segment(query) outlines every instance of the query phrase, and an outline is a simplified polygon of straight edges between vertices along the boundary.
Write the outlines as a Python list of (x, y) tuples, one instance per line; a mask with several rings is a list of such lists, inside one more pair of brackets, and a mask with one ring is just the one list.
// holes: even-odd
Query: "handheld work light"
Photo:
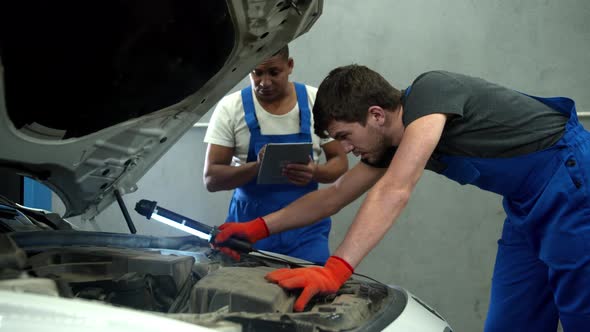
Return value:
[[(149, 220), (154, 220), (196, 236), (212, 243), (219, 231), (216, 227), (212, 227), (164, 208), (157, 205), (157, 202), (143, 199), (136, 203), (135, 209), (140, 215), (144, 216)], [(238, 251), (247, 253), (252, 251), (251, 243), (234, 238), (230, 238), (229, 240), (216, 245), (229, 247)]]

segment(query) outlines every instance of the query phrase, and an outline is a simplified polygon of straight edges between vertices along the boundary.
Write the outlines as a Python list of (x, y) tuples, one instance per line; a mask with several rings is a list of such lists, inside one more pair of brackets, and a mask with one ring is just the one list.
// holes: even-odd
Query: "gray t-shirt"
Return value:
[[(442, 113), (451, 115), (448, 119), (439, 142), (434, 153), (458, 156), (490, 158), (504, 158), (513, 157), (545, 149), (556, 143), (563, 135), (569, 117), (524, 94), (486, 81), (482, 79), (443, 71), (431, 71), (423, 74), (416, 78), (412, 85), (409, 95), (401, 100), (404, 107), (403, 122), (405, 127), (415, 120), (423, 116), (435, 113)], [(382, 162), (372, 165), (379, 167), (387, 167), (396, 149), (392, 148)]]

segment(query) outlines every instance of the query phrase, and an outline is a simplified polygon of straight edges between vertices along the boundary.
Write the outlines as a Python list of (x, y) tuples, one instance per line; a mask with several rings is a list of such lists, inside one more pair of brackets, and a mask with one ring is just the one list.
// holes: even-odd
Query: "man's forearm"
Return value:
[(399, 216), (409, 200), (409, 193), (403, 191), (386, 194), (381, 193), (377, 190), (369, 193), (366, 199), (363, 203), (354, 221), (345, 236), (345, 238), (334, 253), (334, 255), (342, 258), (355, 268), (362, 260), (381, 240)]
[(264, 216), (264, 218), (271, 234), (308, 225), (326, 217), (331, 216), (338, 212), (342, 208), (356, 199), (374, 185), (377, 180), (383, 175), (384, 170), (370, 167), (361, 163), (357, 165), (349, 171), (342, 175), (336, 182), (329, 186), (315, 191), (308, 194), (295, 201), (286, 207), (274, 213)]
[(258, 167), (257, 162), (249, 162), (245, 164), (237, 167), (226, 165), (211, 165), (204, 177), (207, 190), (213, 192), (223, 190), (232, 190), (245, 184), (252, 180), (258, 174)]

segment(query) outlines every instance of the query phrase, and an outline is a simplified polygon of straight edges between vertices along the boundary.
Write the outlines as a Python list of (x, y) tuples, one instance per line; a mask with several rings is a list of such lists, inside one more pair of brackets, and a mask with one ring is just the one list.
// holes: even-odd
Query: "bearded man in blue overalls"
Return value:
[[(317, 88), (288, 81), (295, 64), (286, 45), (277, 53), (255, 67), (250, 74), (251, 85), (222, 99), (218, 104), (212, 115), (205, 139), (208, 144), (204, 173), (204, 181), (208, 191), (228, 190), (235, 189), (230, 204), (227, 221), (246, 222), (280, 209), (302, 196), (317, 189), (318, 183), (331, 183), (348, 169), (348, 161), (342, 146), (332, 139), (322, 139), (313, 133), (313, 118), (311, 114)], [(255, 230), (249, 239), (253, 242), (260, 238), (267, 237), (255, 244), (256, 248), (292, 256), (313, 262), (323, 264), (329, 256), (328, 238), (331, 225), (330, 218), (323, 218), (319, 223), (268, 237), (266, 225), (260, 218), (250, 223)], [(256, 178), (265, 145), (269, 143), (293, 143), (298, 142), (313, 143), (308, 164), (288, 164), (283, 171), (291, 183), (278, 185), (257, 184)], [(323, 151), (326, 160), (325, 164), (319, 164), (318, 159)]]
[[(379, 74), (363, 66), (353, 65), (334, 69), (320, 85), (314, 109), (315, 130), (318, 135), (329, 135), (342, 143), (346, 151), (360, 156), (362, 161), (346, 173), (333, 185), (305, 196), (284, 209), (263, 217), (270, 234), (307, 225), (332, 214), (368, 190), (368, 194), (343, 241), (323, 267), (281, 269), (268, 274), (267, 279), (287, 289), (304, 288), (294, 306), (300, 312), (314, 295), (336, 292), (370, 250), (374, 248), (401, 213), (424, 169), (432, 170), (462, 184), (469, 184), (502, 195), (506, 218), (499, 244), (492, 282), (491, 296), (485, 331), (556, 331), (559, 319), (565, 332), (590, 331), (590, 134), (578, 123), (574, 101), (564, 97), (544, 98), (530, 96), (474, 77), (442, 71), (421, 74), (406, 90), (396, 90)], [(247, 238), (252, 228), (236, 229), (228, 225), (215, 239), (219, 246), (230, 236)]]

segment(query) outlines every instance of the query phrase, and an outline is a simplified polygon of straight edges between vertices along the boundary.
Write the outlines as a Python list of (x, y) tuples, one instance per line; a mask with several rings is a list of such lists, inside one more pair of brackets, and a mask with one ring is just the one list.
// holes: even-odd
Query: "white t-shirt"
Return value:
[[(204, 140), (207, 143), (234, 148), (234, 163), (245, 164), (247, 159), (249, 144), (251, 135), (245, 119), (245, 114), (242, 103), (241, 90), (224, 97), (217, 105), (213, 112)], [(256, 116), (259, 124), (262, 135), (282, 135), (300, 133), (299, 108), (297, 103), (292, 110), (285, 114), (281, 115), (275, 115), (268, 112), (260, 105), (256, 97), (253, 95)], [(322, 152), (321, 146), (331, 141), (331, 138), (323, 139), (313, 133), (314, 124), (313, 121), (313, 115), (311, 113), (311, 132), (314, 155), (314, 159), (317, 163)], [(318, 88), (306, 86), (310, 111), (311, 112)], [(253, 93), (252, 89), (249, 90)]]

